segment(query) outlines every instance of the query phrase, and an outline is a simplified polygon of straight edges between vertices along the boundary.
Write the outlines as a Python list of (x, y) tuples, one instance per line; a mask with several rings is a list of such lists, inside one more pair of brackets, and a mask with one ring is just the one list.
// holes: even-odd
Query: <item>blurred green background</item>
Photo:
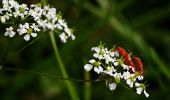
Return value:
[[(85, 75), (88, 76), (88, 74), (84, 72), (83, 66), (93, 56), (90, 47), (97, 46), (101, 40), (110, 48), (114, 45), (120, 46), (126, 48), (128, 51), (133, 52), (133, 55), (138, 55), (143, 61), (145, 70), (144, 75), (145, 79), (149, 85), (147, 89), (150, 95), (149, 100), (170, 100), (170, 49), (170, 0), (96, 0), (48, 0), (49, 4), (56, 8), (63, 13), (63, 18), (67, 21), (69, 26), (75, 29), (76, 40), (64, 44), (63, 45), (56, 34), (57, 43), (59, 47), (59, 51), (70, 78), (80, 79), (84, 79)], [(38, 40), (18, 54), (15, 53), (29, 43), (19, 37), (11, 38), (3, 36), (5, 30), (3, 25), (1, 25), (0, 44), (0, 63), (5, 67), (24, 69), (54, 74), (58, 76), (62, 76), (58, 64), (56, 61), (53, 50), (48, 33), (43, 33)], [(10, 71), (5, 69), (0, 72), (0, 100), (69, 100), (71, 99), (64, 81), (56, 79), (18, 71)], [(134, 90), (129, 90), (120, 85), (118, 86), (116, 90), (112, 92), (105, 86), (105, 82), (93, 83), (88, 83), (85, 87), (85, 82), (76, 82), (72, 81), (76, 89), (78, 94), (82, 100), (142, 100), (146, 99), (144, 95), (137, 95)], [(20, 0), (20, 2), (30, 4), (39, 2), (36, 0)], [(97, 77), (95, 73), (91, 71), (91, 79), (96, 79)], [(10, 56), (16, 54), (14, 57)]]

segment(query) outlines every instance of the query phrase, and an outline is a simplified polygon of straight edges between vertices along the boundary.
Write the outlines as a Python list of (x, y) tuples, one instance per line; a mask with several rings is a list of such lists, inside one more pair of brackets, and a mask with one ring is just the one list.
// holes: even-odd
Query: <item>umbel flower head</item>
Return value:
[(3, 24), (10, 25), (10, 26), (6, 28), (5, 36), (13, 37), (16, 35), (22, 35), (24, 39), (24, 40), (28, 41), (32, 38), (30, 37), (36, 37), (40, 31), (55, 31), (59, 32), (59, 36), (62, 42), (65, 43), (66, 43), (69, 38), (73, 40), (75, 39), (75, 37), (73, 33), (72, 35), (72, 31), (68, 26), (64, 19), (62, 19), (61, 14), (56, 12), (56, 9), (52, 7), (48, 6), (43, 6), (39, 3), (40, 4), (33, 4), (29, 6), (26, 4), (20, 4), (14, 0), (1, 0), (2, 4), (2, 6), (0, 6), (0, 22)]
[(143, 83), (142, 82), (144, 78), (143, 75), (143, 65), (141, 60), (137, 57), (132, 57), (131, 59), (131, 55), (124, 49), (120, 47), (115, 47), (109, 50), (105, 45), (101, 43), (98, 47), (92, 47), (92, 49), (91, 49), (94, 53), (93, 52), (93, 57), (90, 61), (89, 59), (89, 63), (84, 65), (84, 69), (87, 71), (91, 71), (93, 69), (99, 76), (98, 80), (103, 80), (103, 78), (106, 82), (106, 84), (111, 91), (116, 89), (117, 85), (121, 82), (124, 83), (131, 88), (136, 88), (136, 92), (137, 94), (141, 94), (143, 90), (143, 92), (146, 97), (149, 97), (149, 95), (146, 91), (146, 85)]

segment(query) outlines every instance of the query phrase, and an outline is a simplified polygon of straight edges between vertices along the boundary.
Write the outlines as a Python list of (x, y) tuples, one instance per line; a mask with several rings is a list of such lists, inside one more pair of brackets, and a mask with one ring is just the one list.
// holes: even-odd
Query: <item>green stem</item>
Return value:
[[(84, 100), (91, 100), (91, 83), (90, 82), (86, 82), (85, 84), (84, 82)], [(88, 72), (84, 71), (85, 79), (86, 80), (90, 80), (90, 74)]]
[[(62, 74), (63, 78), (69, 78), (63, 63), (59, 54), (58, 48), (56, 42), (54, 35), (54, 32), (50, 32), (50, 39), (55, 53), (56, 59), (59, 64)], [(76, 92), (75, 88), (71, 82), (70, 81), (66, 81), (66, 84), (69, 92), (71, 96), (72, 100), (79, 100), (79, 98)]]

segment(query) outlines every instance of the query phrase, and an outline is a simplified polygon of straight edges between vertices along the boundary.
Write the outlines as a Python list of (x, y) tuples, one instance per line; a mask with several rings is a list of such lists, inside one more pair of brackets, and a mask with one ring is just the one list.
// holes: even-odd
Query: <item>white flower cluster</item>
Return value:
[(135, 87), (136, 89), (136, 93), (139, 94), (141, 94), (143, 90), (146, 97), (149, 97), (149, 95), (146, 91), (146, 87), (141, 81), (143, 80), (143, 76), (138, 73), (132, 66), (126, 65), (124, 62), (124, 60), (119, 52), (115, 49), (108, 50), (108, 49), (103, 46), (105, 45), (100, 44), (98, 47), (94, 47), (90, 50), (94, 51), (93, 58), (94, 59), (89, 60), (89, 64), (85, 64), (84, 67), (84, 68), (86, 71), (90, 71), (93, 69), (95, 70), (93, 71), (100, 75), (99, 77), (99, 81), (100, 80), (104, 79), (106, 81), (106, 85), (108, 86), (110, 90), (115, 90), (118, 83), (123, 82), (129, 86), (131, 88)]
[(0, 22), (5, 24), (9, 24), (12, 25), (7, 28), (6, 27), (6, 31), (4, 35), (7, 36), (12, 37), (16, 35), (17, 32), (19, 36), (20, 35), (24, 35), (24, 39), (27, 41), (29, 41), (31, 36), (34, 37), (36, 37), (38, 32), (42, 30), (46, 30), (53, 31), (57, 29), (57, 30), (61, 32), (61, 34), (59, 34), (59, 36), (62, 41), (62, 42), (66, 43), (68, 38), (70, 38), (74, 41), (75, 37), (72, 33), (71, 29), (69, 29), (67, 23), (62, 19), (61, 15), (56, 13), (56, 9), (55, 8), (51, 8), (48, 6), (46, 6), (42, 7), (41, 4), (32, 5), (31, 4), (29, 8), (26, 4), (21, 4), (21, 5), (17, 2), (13, 0), (2, 0), (2, 6), (0, 9)]

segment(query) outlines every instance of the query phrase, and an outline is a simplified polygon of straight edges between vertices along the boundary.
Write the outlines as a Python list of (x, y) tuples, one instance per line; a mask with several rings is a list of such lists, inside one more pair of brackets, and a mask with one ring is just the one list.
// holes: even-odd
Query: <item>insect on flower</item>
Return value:
[(131, 59), (130, 54), (127, 53), (126, 50), (121, 47), (118, 47), (117, 50), (120, 55), (123, 56), (124, 60), (124, 63), (132, 67), (133, 69), (134, 67), (134, 65)]
[(135, 56), (133, 59), (133, 61), (135, 65), (135, 71), (136, 71), (141, 75), (142, 75), (144, 71), (143, 66), (143, 64), (141, 60), (139, 60), (141, 59)]
[(126, 50), (121, 47), (117, 47), (117, 49), (118, 53), (124, 57), (127, 55), (127, 54)]
[[(96, 72), (99, 76), (97, 80), (98, 81), (104, 80), (106, 83), (106, 84), (111, 91), (116, 90), (117, 87), (119, 83), (123, 82), (126, 85), (131, 88), (136, 88), (136, 93), (138, 94), (142, 94), (142, 92), (144, 93), (146, 97), (149, 97), (149, 95), (146, 91), (146, 88), (145, 83), (142, 83), (144, 77), (143, 76), (144, 69), (143, 68), (143, 64), (141, 60), (137, 56), (133, 56), (124, 49), (125, 48), (119, 47), (114, 47), (110, 49), (109, 49), (101, 44), (100, 45), (96, 47), (92, 47), (92, 51), (94, 51), (92, 60), (89, 60), (89, 63), (84, 65), (84, 69), (87, 71), (89, 71), (93, 68), (94, 68), (94, 72)], [(117, 65), (113, 64), (115, 63), (119, 63)], [(99, 56), (93, 56), (97, 54)], [(102, 53), (99, 52), (103, 51), (102, 52)], [(101, 56), (103, 57), (98, 57)], [(101, 47), (102, 45), (102, 49)]]

